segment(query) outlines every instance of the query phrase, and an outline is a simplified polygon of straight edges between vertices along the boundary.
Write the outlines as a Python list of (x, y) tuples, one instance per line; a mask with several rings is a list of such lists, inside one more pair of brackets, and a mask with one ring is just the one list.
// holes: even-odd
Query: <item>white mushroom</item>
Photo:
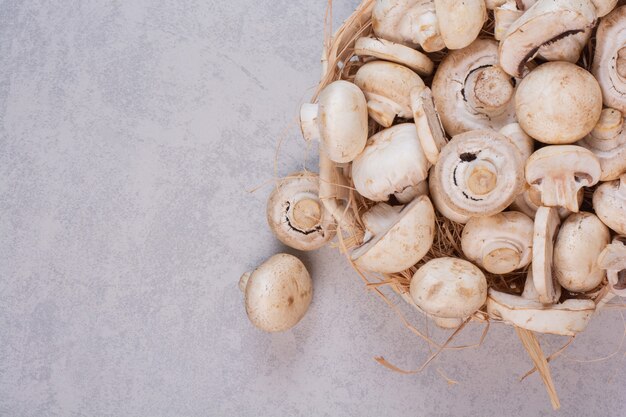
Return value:
[(249, 319), (258, 328), (267, 332), (278, 332), (287, 330), (299, 322), (308, 309), (312, 298), (312, 284), (310, 276), (303, 263), (297, 258), (288, 254), (281, 253), (271, 257), (253, 271), (243, 274), (239, 283), (239, 288), (245, 293), (245, 307)]
[(573, 64), (565, 62), (551, 62), (542, 65), (530, 72), (522, 81), (517, 89), (515, 100), (515, 105), (519, 123), (525, 132), (538, 141), (549, 144), (566, 144), (573, 143), (587, 135), (594, 128), (600, 117), (602, 109), (602, 99), (600, 87), (594, 77), (588, 72)]
[(626, 5), (617, 8), (600, 21), (596, 35), (596, 46), (592, 68), (592, 72), (601, 86), (604, 103), (607, 107), (615, 108), (626, 115)]
[(443, 188), (433, 180), (436, 177), (433, 175), (434, 167), (431, 167), (428, 183), (430, 195), (433, 204), (438, 212), (446, 218), (460, 224), (466, 224), (470, 220), (471, 216), (457, 212), (448, 205), (446, 203), (442, 196), (444, 192)]
[(341, 163), (352, 161), (363, 149), (367, 140), (368, 130), (367, 104), (363, 92), (355, 85), (349, 82), (340, 80), (330, 84), (320, 93), (318, 103), (314, 104), (307, 103), (302, 105), (300, 114), (302, 133), (306, 140), (319, 139), (321, 144), (321, 150), (325, 152), (331, 160)]
[(613, 230), (620, 234), (626, 234), (626, 172), (620, 176), (619, 180), (612, 181), (603, 183), (597, 187), (593, 195), (593, 207), (597, 215), (603, 223)]
[(487, 17), (487, 14), (484, 0), (465, 0), (461, 2), (457, 0), (434, 0), (436, 14), (439, 24), (440, 33), (446, 47), (452, 50), (464, 48), (473, 42), (478, 36)]
[(516, 0), (508, 0), (494, 9), (494, 20), (495, 24), (494, 29), (494, 38), (497, 40), (502, 40), (513, 23), (523, 15), (524, 10), (518, 9), (518, 5)]
[(597, 265), (597, 258), (600, 253), (610, 241), (610, 231), (593, 213), (582, 212), (572, 214), (561, 224), (554, 248), (553, 265), (556, 278), (562, 287), (573, 292), (586, 292), (595, 289), (602, 281), (605, 275), (604, 271)]
[(369, 116), (385, 128), (391, 126), (396, 116), (404, 118), (413, 118), (413, 113), (411, 102), (411, 91), (416, 88), (423, 88), (424, 84), (422, 80), (416, 73), (401, 65), (385, 61), (372, 61), (360, 67), (355, 76), (354, 82), (365, 94)]
[(470, 262), (460, 259), (448, 257), (432, 259), (419, 268), (413, 276), (410, 285), (410, 293), (414, 303), (423, 311), (437, 319), (448, 319), (438, 322), (448, 327), (458, 325), (465, 319), (482, 307), (485, 302), (487, 294), (487, 281), (481, 270)]
[[(526, 184), (525, 190), (519, 195), (516, 198), (509, 208), (512, 210), (519, 211), (525, 214), (532, 219), (534, 219), (536, 211), (541, 205), (541, 195), (538, 190)], [(563, 207), (557, 207), (559, 217), (562, 221), (569, 216), (572, 212)], [(580, 189), (577, 195), (577, 202), (579, 207), (583, 200), (584, 196), (584, 190)]]
[(518, 123), (511, 123), (503, 127), (498, 131), (512, 141), (519, 151), (524, 162), (530, 157), (534, 150), (534, 142), (532, 138), (524, 131)]
[(428, 161), (433, 164), (437, 162), (441, 148), (448, 142), (438, 113), (435, 107), (434, 101), (431, 90), (425, 86), (422, 88), (416, 88), (411, 91), (411, 97), (413, 112), (413, 116), (421, 146)]
[(441, 63), (436, 72), (432, 85), (432, 94), (443, 125), (447, 133), (451, 136), (470, 130), (486, 128), (498, 130), (504, 126), (515, 121), (515, 110), (513, 98), (517, 81), (504, 72), (497, 64), (497, 42), (489, 39), (478, 39), (466, 48), (450, 52)]
[(533, 221), (527, 216), (518, 212), (504, 212), (486, 217), (473, 217), (468, 221), (463, 230), (461, 240), (462, 251), (468, 259), (489, 272), (496, 274), (505, 274), (524, 267), (530, 263), (532, 255), (533, 227)]
[(544, 147), (534, 152), (528, 160), (525, 169), (526, 181), (535, 191), (539, 193), (542, 205), (552, 207), (564, 207), (573, 212), (578, 212), (579, 208), (578, 193), (583, 186), (589, 187), (595, 185), (599, 180), (601, 173), (600, 163), (592, 152), (579, 146), (571, 145), (554, 145)]
[[(566, 38), (588, 31), (594, 27), (597, 17), (595, 8), (590, 0), (539, 0), (511, 25), (500, 43), (499, 50), (499, 62), (501, 66), (507, 73), (517, 77), (521, 77), (526, 63), (535, 57), (542, 47), (551, 45), (552, 52), (544, 50), (548, 55), (555, 54), (555, 43), (563, 44), (566, 49), (579, 45), (578, 56), (583, 46), (577, 41), (573, 42)], [(570, 50), (565, 54), (559, 54), (561, 58), (565, 55), (570, 57), (574, 54)]]
[(352, 177), (356, 190), (363, 196), (373, 201), (387, 201), (391, 195), (395, 195), (403, 203), (410, 201), (418, 192), (411, 192), (422, 182), (426, 180), (430, 165), (421, 148), (415, 126), (412, 122), (393, 126), (378, 133), (371, 137), (363, 152), (353, 161), (352, 170)]
[(430, 184), (431, 193), (441, 200), (442, 205), (463, 216), (488, 216), (498, 213), (511, 204), (517, 195), (521, 193), (524, 185), (523, 172), (523, 164), (518, 150), (510, 140), (498, 132), (487, 130), (476, 130), (457, 135), (442, 149), (439, 159), (431, 173)]
[(272, 231), (280, 241), (289, 246), (301, 250), (313, 250), (322, 246), (334, 236), (336, 226), (331, 213), (327, 212), (319, 198), (319, 179), (316, 174), (308, 172), (297, 172), (281, 180), (268, 199), (267, 208), (267, 219)]
[(434, 0), (378, 0), (372, 11), (372, 27), (376, 36), (391, 41), (404, 44), (412, 47), (421, 46), (424, 51), (431, 52), (442, 50), (445, 46), (439, 30), (439, 24), (435, 12)]
[(600, 254), (597, 261), (600, 268), (606, 270), (609, 285), (612, 292), (617, 295), (622, 297), (626, 297), (626, 236), (622, 235), (619, 235), (614, 238), (612, 242), (606, 246)]
[(616, 109), (606, 108), (602, 111), (600, 119), (591, 133), (577, 144), (591, 150), (596, 156), (600, 162), (602, 173), (599, 181), (609, 181), (617, 179), (624, 172), (626, 172), (626, 128), (624, 128), (624, 119), (622, 113)]
[(426, 55), (419, 51), (407, 46), (380, 38), (366, 37), (362, 37), (356, 40), (354, 48), (354, 53), (359, 56), (370, 56), (403, 65), (413, 70), (421, 75), (429, 75), (433, 72), (434, 65), (433, 61)]
[(536, 213), (534, 225), (533, 243), (532, 266), (533, 283), (538, 293), (538, 299), (541, 303), (548, 304), (554, 303), (558, 300), (557, 296), (558, 292), (559, 284), (553, 275), (552, 269), (554, 242), (555, 241), (560, 222), (556, 209), (548, 207), (540, 207)]
[(361, 218), (366, 227), (365, 243), (352, 252), (352, 258), (357, 266), (370, 271), (385, 273), (399, 272), (409, 268), (417, 263), (431, 248), (435, 233), (435, 215), (433, 206), (427, 196), (420, 196), (405, 206), (390, 206), (384, 203), (379, 203), (368, 210)]

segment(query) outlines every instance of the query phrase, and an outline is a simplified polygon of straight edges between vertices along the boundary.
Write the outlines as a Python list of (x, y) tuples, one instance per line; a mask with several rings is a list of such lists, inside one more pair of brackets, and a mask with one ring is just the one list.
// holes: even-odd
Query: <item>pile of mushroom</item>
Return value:
[[(370, 5), (371, 31), (362, 29), (340, 47), (352, 51), (344, 61), (328, 60), (334, 67), (324, 69), (325, 80), (314, 103), (301, 106), (301, 130), (306, 141), (319, 140), (320, 156), (319, 174), (299, 171), (278, 182), (267, 204), (267, 220), (280, 242), (300, 251), (319, 249), (337, 236), (336, 244), (361, 273), (411, 277), (401, 290), (404, 299), (442, 328), (456, 328), (469, 319), (486, 317), (532, 331), (570, 336), (583, 331), (598, 307), (613, 295), (626, 295), (626, 8), (615, 0), (379, 0)], [(242, 280), (248, 314), (255, 326), (268, 331), (282, 331), (298, 323), (311, 301), (311, 281), (303, 265), (290, 255), (276, 255)], [(441, 221), (463, 230), (454, 256), (432, 256)], [(491, 36), (483, 27), (490, 18), (495, 22)], [(517, 281), (507, 289), (494, 283)]]

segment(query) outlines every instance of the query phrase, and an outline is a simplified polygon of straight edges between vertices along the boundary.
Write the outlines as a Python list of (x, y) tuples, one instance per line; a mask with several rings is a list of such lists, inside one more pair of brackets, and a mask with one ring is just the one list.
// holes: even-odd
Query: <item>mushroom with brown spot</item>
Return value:
[(618, 180), (605, 182), (598, 186), (594, 192), (592, 200), (594, 209), (597, 215), (603, 223), (616, 232), (620, 234), (626, 234), (626, 173), (623, 173)]

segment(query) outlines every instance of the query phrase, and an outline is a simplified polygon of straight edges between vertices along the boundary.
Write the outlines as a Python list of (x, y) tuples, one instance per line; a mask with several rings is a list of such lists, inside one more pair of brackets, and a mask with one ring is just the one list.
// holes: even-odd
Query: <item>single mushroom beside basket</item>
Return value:
[(620, 234), (626, 234), (626, 173), (623, 173), (618, 180), (605, 182), (596, 188), (593, 195), (593, 206), (597, 215), (603, 223), (616, 232)]

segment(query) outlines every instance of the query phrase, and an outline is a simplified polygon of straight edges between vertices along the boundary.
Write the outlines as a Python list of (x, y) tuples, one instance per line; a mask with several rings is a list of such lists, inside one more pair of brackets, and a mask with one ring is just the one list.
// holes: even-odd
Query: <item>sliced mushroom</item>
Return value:
[[(417, 306), (426, 313), (438, 319), (455, 319), (458, 326), (463, 318), (467, 318), (483, 306), (487, 296), (487, 281), (481, 270), (470, 262), (460, 259), (448, 257), (432, 259), (419, 268), (411, 279), (410, 288), (411, 297)], [(446, 320), (439, 322), (448, 328), (456, 323)]]
[(389, 41), (381, 38), (362, 37), (356, 40), (354, 48), (354, 53), (359, 56), (370, 56), (403, 65), (413, 70), (421, 75), (429, 75), (433, 72), (434, 65), (433, 61), (426, 55), (419, 51), (407, 46)]
[(626, 297), (626, 236), (622, 235), (618, 235), (613, 239), (612, 243), (608, 244), (599, 255), (597, 262), (600, 268), (606, 270), (609, 285), (612, 292), (617, 295), (622, 297)]
[(552, 268), (554, 243), (555, 241), (560, 222), (556, 209), (548, 207), (540, 207), (536, 213), (534, 225), (533, 243), (532, 266), (533, 283), (538, 293), (538, 300), (542, 303), (547, 304), (551, 304), (558, 301), (557, 295), (559, 291), (559, 283), (554, 279)]
[(601, 86), (604, 103), (607, 107), (615, 108), (626, 115), (626, 6), (621, 6), (614, 10), (601, 20), (596, 35), (596, 46), (592, 68), (592, 72)]
[(593, 207), (597, 215), (603, 223), (613, 230), (620, 234), (626, 234), (626, 172), (620, 176), (619, 180), (602, 183), (595, 191), (593, 195)]
[(488, 216), (498, 213), (511, 204), (515, 198), (524, 189), (523, 164), (519, 152), (513, 143), (503, 135), (497, 132), (488, 130), (474, 130), (455, 136), (442, 150), (438, 161), (431, 173), (430, 183), (431, 193), (441, 200), (442, 205), (463, 216)]
[(433, 0), (378, 0), (372, 11), (372, 28), (377, 37), (414, 47), (420, 45), (425, 52), (432, 52), (444, 49), (445, 45), (440, 34), (438, 21)]
[(270, 228), (279, 240), (290, 247), (301, 250), (313, 250), (325, 245), (334, 235), (336, 226), (331, 213), (327, 212), (319, 198), (319, 179), (316, 174), (309, 172), (297, 172), (281, 180), (268, 199), (267, 210), (267, 218)]
[(320, 93), (318, 103), (314, 104), (307, 103), (302, 105), (300, 114), (302, 133), (306, 140), (319, 139), (321, 144), (321, 148), (331, 160), (341, 163), (352, 161), (363, 149), (367, 140), (368, 130), (367, 104), (363, 92), (355, 85), (349, 82), (340, 80), (330, 84)]
[[(516, 198), (510, 207), (510, 209), (521, 212), (533, 219), (535, 218), (535, 214), (537, 210), (541, 205), (541, 195), (539, 191), (531, 186), (527, 185), (524, 191), (519, 195)], [(572, 213), (568, 209), (561, 207), (557, 207), (559, 217), (562, 221)], [(584, 196), (584, 190), (580, 189), (577, 195), (578, 207), (582, 203)]]
[(525, 169), (526, 180), (540, 196), (542, 205), (552, 207), (563, 207), (573, 212), (578, 212), (579, 208), (578, 193), (583, 186), (589, 187), (595, 185), (599, 180), (601, 173), (601, 169), (599, 161), (591, 151), (576, 145), (555, 145), (544, 147), (534, 152), (528, 160)]
[(431, 90), (425, 86), (421, 88), (416, 88), (411, 91), (411, 98), (414, 120), (417, 130), (419, 140), (426, 157), (430, 163), (434, 164), (437, 162), (441, 148), (448, 142), (438, 113), (435, 107), (434, 101)]
[(413, 118), (410, 93), (413, 89), (425, 87), (423, 81), (416, 73), (401, 65), (385, 61), (374, 61), (365, 64), (357, 71), (354, 82), (365, 94), (369, 116), (385, 128), (391, 126), (396, 116), (404, 118)]
[(278, 332), (287, 330), (297, 324), (305, 314), (310, 304), (312, 297), (312, 284), (310, 276), (303, 263), (297, 258), (288, 254), (280, 253), (271, 257), (253, 271), (243, 274), (239, 282), (239, 288), (245, 293), (245, 307), (249, 320), (258, 328), (267, 332)]
[(587, 135), (594, 127), (600, 118), (602, 107), (602, 100), (600, 88), (594, 77), (588, 72), (573, 64), (565, 62), (551, 62), (542, 65), (530, 72), (522, 81), (517, 90), (515, 98), (515, 105), (519, 123), (525, 132), (538, 141), (549, 144), (566, 144), (573, 143)]
[(591, 133), (577, 144), (592, 151), (596, 156), (600, 162), (602, 173), (600, 179), (602, 181), (609, 181), (617, 179), (624, 172), (626, 172), (626, 130), (624, 127), (624, 119), (622, 113), (616, 109), (606, 108), (602, 111), (600, 119)]
[[(411, 200), (401, 196), (411, 189), (415, 189), (422, 182), (426, 180), (430, 165), (425, 156), (418, 139), (415, 125), (411, 123), (403, 123), (381, 131), (370, 138), (364, 150), (354, 161), (352, 167), (352, 177), (356, 190), (363, 196), (373, 201), (387, 201), (391, 195), (395, 195), (402, 204)], [(409, 192), (408, 195), (413, 195), (418, 194)]]
[(561, 225), (556, 240), (553, 259), (554, 273), (558, 281), (563, 288), (573, 292), (586, 292), (595, 289), (604, 279), (605, 273), (597, 264), (597, 259), (600, 253), (610, 241), (610, 231), (594, 214), (585, 212), (571, 214)]
[(436, 14), (439, 24), (439, 29), (443, 40), (446, 47), (452, 50), (464, 48), (473, 42), (478, 36), (487, 17), (487, 14), (484, 0), (465, 0), (461, 2), (457, 0), (434, 0)]
[(478, 39), (470, 45), (463, 49), (450, 52), (441, 63), (436, 72), (432, 85), (432, 94), (443, 125), (447, 133), (451, 136), (470, 130), (486, 128), (498, 130), (504, 126), (515, 121), (515, 108), (513, 98), (517, 81), (505, 73), (497, 64), (497, 42), (489, 39)]
[(533, 222), (528, 216), (518, 212), (504, 212), (486, 217), (474, 217), (470, 219), (463, 229), (461, 240), (462, 251), (468, 259), (489, 272), (496, 274), (505, 274), (524, 267), (530, 263), (532, 255), (533, 227)]
[(391, 206), (384, 203), (377, 204), (364, 214), (362, 218), (367, 230), (364, 244), (353, 251), (352, 258), (357, 266), (370, 271), (385, 273), (393, 273), (405, 270), (416, 264), (431, 248), (435, 232), (435, 216), (432, 204), (427, 196), (420, 196), (405, 206)]
[[(596, 10), (590, 0), (540, 0), (532, 6), (518, 19), (512, 24), (500, 43), (499, 52), (499, 61), (501, 66), (507, 73), (517, 77), (521, 77), (527, 62), (534, 58), (543, 46), (550, 45), (556, 42), (560, 43), (568, 37), (590, 30), (595, 26), (596, 18)], [(570, 48), (572, 44), (567, 41)]]

